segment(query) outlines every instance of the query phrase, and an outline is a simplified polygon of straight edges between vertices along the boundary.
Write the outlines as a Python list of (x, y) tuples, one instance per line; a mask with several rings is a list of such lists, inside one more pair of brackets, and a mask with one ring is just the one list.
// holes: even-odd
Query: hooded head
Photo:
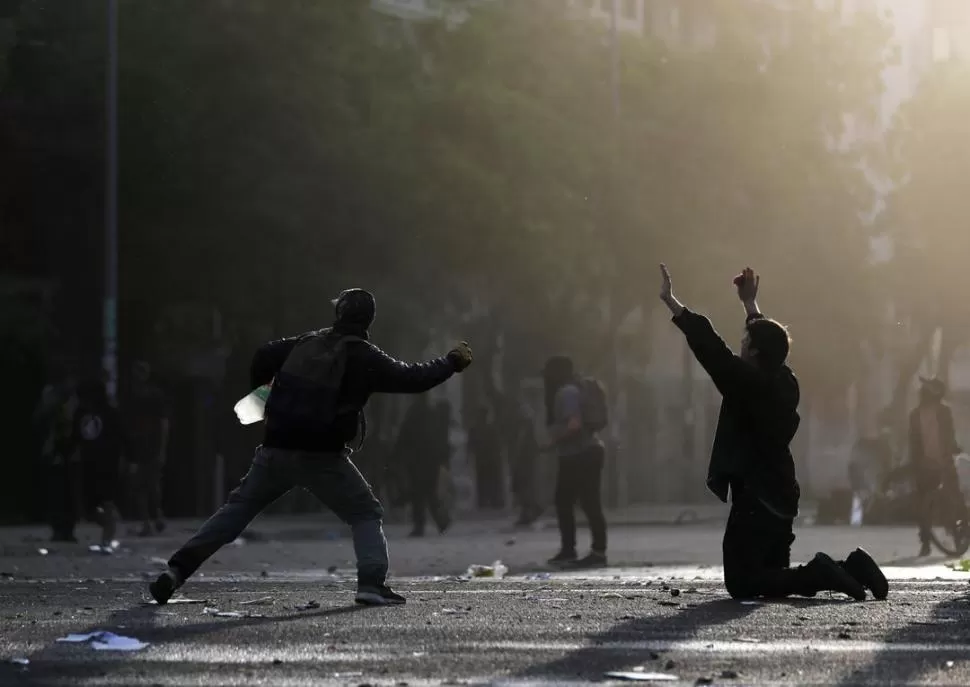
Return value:
[(553, 424), (554, 403), (557, 392), (575, 378), (575, 370), (573, 360), (567, 356), (561, 355), (549, 358), (543, 368), (542, 372), (546, 410), (547, 424)]
[(107, 393), (104, 383), (97, 379), (87, 379), (80, 384), (78, 390), (78, 399), (83, 406), (93, 409), (101, 409), (107, 407), (109, 404)]
[(358, 288), (352, 288), (342, 292), (332, 302), (335, 307), (335, 326), (367, 330), (372, 324), (376, 315), (376, 302), (374, 296), (368, 291)]
[(921, 403), (937, 403), (942, 402), (946, 394), (947, 389), (944, 381), (938, 378), (926, 379), (928, 378), (919, 377), (922, 386), (921, 386), (919, 395)]

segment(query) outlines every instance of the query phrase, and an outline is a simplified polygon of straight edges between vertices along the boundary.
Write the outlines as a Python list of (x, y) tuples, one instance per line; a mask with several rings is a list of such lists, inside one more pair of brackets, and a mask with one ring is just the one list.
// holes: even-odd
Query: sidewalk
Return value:
[[(725, 504), (694, 505), (660, 504), (637, 506), (606, 511), (609, 528), (707, 524), (719, 526), (727, 519), (728, 508)], [(275, 515), (258, 517), (244, 534), (244, 538), (256, 541), (270, 541), (333, 540), (342, 538), (348, 534), (341, 522), (329, 511), (296, 515)], [(456, 513), (453, 530), (462, 533), (474, 534), (482, 532), (514, 532), (515, 511), (497, 513), (491, 512)], [(38, 525), (0, 527), (0, 555), (28, 544), (42, 545), (49, 540), (49, 527)], [(142, 541), (129, 535), (129, 529), (137, 529), (137, 523), (125, 522), (119, 528), (119, 537), (127, 543), (150, 541), (158, 544), (167, 540), (180, 541), (200, 527), (205, 518), (179, 518), (168, 521), (166, 530), (162, 535)], [(386, 529), (397, 533), (410, 527), (406, 509), (394, 509), (386, 520)], [(555, 515), (549, 507), (532, 530), (556, 529)], [(90, 524), (84, 523), (79, 529), (79, 539), (88, 539), (94, 530)], [(577, 508), (577, 521), (580, 527), (585, 527), (585, 519)]]

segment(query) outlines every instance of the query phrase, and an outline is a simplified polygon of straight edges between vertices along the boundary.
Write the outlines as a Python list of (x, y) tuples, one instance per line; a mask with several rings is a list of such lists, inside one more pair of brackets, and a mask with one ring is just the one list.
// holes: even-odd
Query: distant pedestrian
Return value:
[[(592, 426), (585, 414), (584, 383), (576, 372), (572, 359), (566, 356), (556, 356), (548, 360), (543, 371), (547, 425), (551, 442), (545, 449), (555, 454), (558, 463), (555, 494), (555, 505), (561, 541), (560, 551), (548, 562), (554, 565), (589, 567), (601, 567), (607, 565), (607, 526), (601, 499), (602, 474), (605, 461), (605, 447), (596, 426)], [(589, 524), (592, 539), (590, 553), (582, 559), (577, 559), (575, 508), (577, 501)]]
[(352, 529), (358, 571), (356, 603), (366, 605), (405, 604), (405, 599), (387, 586), (388, 552), (382, 525), (383, 507), (350, 459), (354, 438), (364, 438), (363, 409), (372, 393), (424, 393), (467, 368), (473, 360), (470, 348), (463, 341), (446, 355), (424, 363), (410, 364), (394, 359), (369, 342), (369, 329), (376, 315), (375, 297), (365, 290), (351, 288), (333, 301), (336, 316), (332, 327), (265, 344), (256, 352), (251, 369), (251, 387), (273, 384), (265, 408), (265, 436), (245, 477), (220, 509), (168, 560), (168, 568), (148, 588), (158, 604), (163, 604), (214, 553), (237, 538), (257, 515), (273, 502), (298, 486), (310, 491)]
[(43, 389), (42, 396), (34, 415), (34, 420), (41, 442), (41, 453), (46, 507), (52, 542), (76, 542), (75, 530), (81, 511), (81, 474), (78, 455), (72, 448), (72, 429), (77, 403), (77, 378), (65, 369), (58, 369), (55, 373), (55, 379)]
[(488, 407), (481, 405), (474, 414), (468, 431), (467, 446), (473, 460), (477, 503), (478, 508), (488, 510), (501, 510), (505, 504), (505, 489), (501, 439), (495, 424), (491, 419)]
[(933, 504), (933, 500), (939, 497), (940, 486), (946, 484), (959, 490), (959, 481), (954, 459), (961, 451), (956, 439), (953, 416), (950, 407), (944, 402), (946, 395), (946, 383), (939, 379), (927, 379), (920, 377), (921, 385), (918, 404), (909, 415), (909, 460), (915, 489), (919, 539), (921, 545), (919, 556), (924, 557), (930, 555)]
[(130, 433), (132, 454), (129, 458), (136, 472), (136, 509), (142, 524), (139, 536), (146, 537), (165, 530), (162, 507), (164, 480), (164, 470), (167, 459), (170, 429), (170, 409), (165, 394), (153, 379), (150, 364), (140, 360), (132, 367), (133, 379), (132, 392), (125, 406), (125, 417)]
[(437, 405), (433, 406), (427, 395), (414, 400), (404, 417), (394, 454), (405, 471), (404, 477), (408, 484), (413, 526), (410, 537), (421, 537), (425, 535), (426, 518), (429, 513), (441, 534), (450, 526), (450, 518), (438, 496), (441, 471), (446, 468), (450, 450), (448, 444), (448, 408), (446, 403), (444, 417)]
[(108, 553), (113, 551), (119, 516), (117, 505), (121, 490), (122, 461), (126, 451), (126, 437), (119, 413), (109, 402), (104, 383), (99, 380), (91, 380), (80, 385), (78, 393), (78, 406), (74, 414), (71, 447), (79, 456), (83, 479), (83, 500), (85, 512), (101, 527), (101, 552)]
[(540, 503), (537, 484), (539, 465), (539, 444), (536, 436), (535, 413), (523, 398), (509, 409), (509, 463), (512, 476), (512, 488), (519, 510), (519, 516), (515, 524), (520, 527), (526, 527), (534, 524), (541, 514), (543, 509)]

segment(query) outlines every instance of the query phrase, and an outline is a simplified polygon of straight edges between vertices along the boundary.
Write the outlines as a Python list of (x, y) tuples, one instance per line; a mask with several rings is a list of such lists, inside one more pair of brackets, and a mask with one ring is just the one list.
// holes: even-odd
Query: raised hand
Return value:
[(734, 281), (738, 291), (738, 297), (744, 303), (754, 303), (757, 299), (758, 292), (760, 281), (760, 276), (756, 274), (750, 267), (746, 267), (741, 274), (736, 277)]
[(665, 302), (672, 298), (672, 282), (670, 274), (666, 265), (661, 262), (660, 269), (662, 278), (661, 282), (660, 299)]
[(674, 296), (672, 292), (672, 282), (670, 274), (665, 264), (660, 263), (661, 279), (661, 283), (660, 298), (676, 318), (683, 312), (685, 308)]

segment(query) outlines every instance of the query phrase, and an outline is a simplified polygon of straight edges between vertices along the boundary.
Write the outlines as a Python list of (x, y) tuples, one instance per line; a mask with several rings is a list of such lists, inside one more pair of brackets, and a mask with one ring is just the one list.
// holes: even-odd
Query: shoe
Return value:
[(156, 580), (149, 585), (149, 590), (151, 595), (158, 605), (165, 605), (174, 593), (181, 585), (180, 581), (177, 574), (173, 569), (169, 569), (160, 574)]
[(929, 542), (922, 542), (918, 557), (927, 557), (932, 555), (932, 550), (931, 546)]
[(592, 568), (602, 568), (607, 566), (607, 558), (605, 553), (591, 552), (586, 556), (576, 562), (570, 567), (591, 569)]
[(577, 562), (577, 556), (575, 551), (562, 550), (547, 561), (551, 565), (558, 565), (571, 564)]
[(161, 534), (165, 531), (166, 527), (167, 526), (165, 522), (161, 520), (157, 520), (154, 524), (154, 526), (156, 533)]
[(858, 601), (864, 601), (866, 597), (865, 589), (857, 580), (829, 556), (823, 553), (817, 553), (813, 560), (802, 568), (810, 587), (807, 591), (817, 590), (822, 591), (834, 591), (843, 593)]
[(413, 531), (409, 533), (408, 537), (411, 538), (420, 538), (424, 537), (424, 532), (420, 530), (413, 530)]
[(151, 526), (148, 524), (144, 524), (137, 534), (138, 537), (145, 538), (152, 537), (155, 533)]
[(360, 605), (373, 606), (396, 605), (402, 605), (406, 603), (406, 599), (393, 591), (385, 585), (378, 586), (359, 586), (355, 598), (355, 602)]
[(884, 600), (888, 597), (889, 587), (887, 579), (874, 559), (863, 548), (858, 548), (849, 554), (842, 566), (852, 577), (864, 587), (870, 590), (876, 600)]
[(450, 517), (445, 517), (439, 522), (437, 524), (439, 535), (443, 535), (447, 532), (450, 527), (452, 523)]

